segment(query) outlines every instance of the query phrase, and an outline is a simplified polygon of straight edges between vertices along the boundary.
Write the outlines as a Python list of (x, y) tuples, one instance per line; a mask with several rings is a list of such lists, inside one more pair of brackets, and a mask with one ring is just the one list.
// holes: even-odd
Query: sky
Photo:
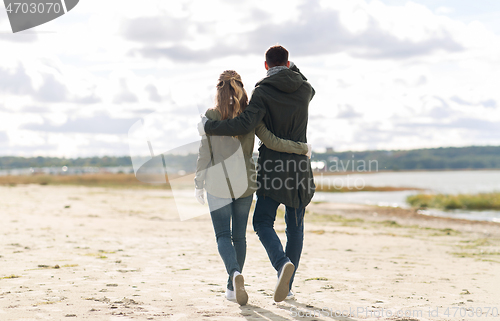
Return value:
[(317, 92), (309, 107), (308, 140), (319, 153), (329, 146), (337, 151), (379, 149), (407, 149), (478, 145), (500, 145), (500, 2), (493, 0), (466, 1), (462, 0), (362, 0), (340, 1), (322, 0), (254, 1), (240, 2), (224, 0), (134, 1), (82, 0), (74, 9), (57, 19), (32, 29), (13, 34), (4, 7), (0, 7), (0, 155), (80, 157), (129, 154), (128, 132), (137, 121), (168, 111), (173, 116), (166, 119), (159, 139), (173, 144), (195, 132), (199, 112), (213, 107), (217, 78), (222, 71), (232, 69), (240, 73), (249, 95), (258, 80), (265, 76), (264, 53), (271, 45), (280, 44), (289, 50), (291, 59), (301, 70)]

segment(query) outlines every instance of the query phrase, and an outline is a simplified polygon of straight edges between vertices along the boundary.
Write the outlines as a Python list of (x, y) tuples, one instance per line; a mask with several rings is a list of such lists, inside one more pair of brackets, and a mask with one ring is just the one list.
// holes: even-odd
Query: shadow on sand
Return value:
[(280, 303), (276, 303), (278, 309), (286, 310), (288, 317), (284, 317), (266, 309), (253, 305), (240, 306), (242, 316), (244, 316), (247, 320), (286, 321), (292, 320), (313, 321), (327, 320), (350, 321), (355, 321), (355, 319), (343, 316), (338, 316), (332, 315), (329, 311), (321, 313), (322, 308), (320, 308), (298, 302), (295, 300), (286, 300)]

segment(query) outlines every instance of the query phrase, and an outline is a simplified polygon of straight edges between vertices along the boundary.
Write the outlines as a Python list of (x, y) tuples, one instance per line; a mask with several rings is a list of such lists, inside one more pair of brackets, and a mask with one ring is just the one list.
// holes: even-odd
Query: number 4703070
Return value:
[(61, 12), (61, 3), (9, 3), (6, 8), (6, 10), (9, 14), (12, 13), (56, 13), (56, 14)]

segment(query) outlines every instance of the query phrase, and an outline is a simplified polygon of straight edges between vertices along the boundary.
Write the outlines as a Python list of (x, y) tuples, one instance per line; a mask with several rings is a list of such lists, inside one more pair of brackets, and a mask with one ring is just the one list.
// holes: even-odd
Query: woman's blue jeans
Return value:
[(228, 290), (233, 290), (232, 276), (235, 271), (242, 272), (246, 256), (246, 231), (249, 212), (253, 198), (253, 194), (247, 197), (231, 200), (216, 197), (207, 193), (207, 198), (215, 233), (219, 253), (224, 263), (229, 276), (227, 286)]

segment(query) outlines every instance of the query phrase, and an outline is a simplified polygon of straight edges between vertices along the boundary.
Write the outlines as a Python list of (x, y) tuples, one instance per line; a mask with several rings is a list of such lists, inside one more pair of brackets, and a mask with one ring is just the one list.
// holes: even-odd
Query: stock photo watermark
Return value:
[(19, 32), (25, 30), (30, 29), (48, 22), (57, 18), (65, 14), (74, 8), (78, 4), (79, 0), (45, 0), (47, 1), (40, 0), (36, 1), (32, 0), (4, 0), (5, 7), (11, 27), (13, 33)]
[(326, 161), (311, 161), (311, 166), (313, 170), (323, 171), (333, 173), (346, 173), (350, 172), (355, 173), (378, 172), (379, 165), (377, 160), (363, 160), (365, 159), (356, 160), (354, 155), (352, 155), (352, 159), (343, 160), (336, 157), (331, 157)]
[(364, 318), (389, 318), (393, 317), (414, 319), (415, 318), (433, 318), (437, 317), (458, 318), (463, 318), (467, 317), (472, 318), (491, 317), (500, 318), (500, 313), (498, 307), (431, 307), (420, 309), (401, 309), (397, 310), (393, 309), (378, 308), (358, 307), (340, 310), (336, 310), (332, 308), (310, 309), (299, 309), (295, 306), (290, 308), (290, 316), (297, 318), (324, 317), (337, 318), (341, 317)]

